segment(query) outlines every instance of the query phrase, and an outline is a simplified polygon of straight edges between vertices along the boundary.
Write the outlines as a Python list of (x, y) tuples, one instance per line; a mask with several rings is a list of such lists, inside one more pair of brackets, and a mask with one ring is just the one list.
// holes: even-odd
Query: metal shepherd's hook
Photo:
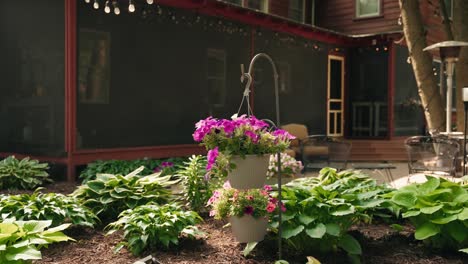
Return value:
[[(280, 107), (279, 102), (278, 75), (276, 66), (274, 62), (270, 56), (264, 53), (260, 53), (255, 55), (252, 59), (250, 63), (249, 68), (247, 73), (245, 73), (244, 65), (241, 63), (241, 83), (247, 80), (241, 103), (238, 112), (239, 116), (244, 100), (247, 102), (248, 116), (253, 115), (253, 112), (250, 106), (250, 87), (253, 81), (252, 74), (254, 64), (258, 59), (263, 57), (269, 61), (273, 69), (273, 73), (275, 94), (276, 120), (276, 127), (280, 127)], [(281, 261), (282, 257), (282, 246), (281, 242), (282, 232), (282, 202), (282, 198), (281, 191), (282, 193), (281, 159), (281, 153), (279, 152), (277, 153), (278, 175), (278, 220), (279, 223), (278, 228), (278, 257)]]

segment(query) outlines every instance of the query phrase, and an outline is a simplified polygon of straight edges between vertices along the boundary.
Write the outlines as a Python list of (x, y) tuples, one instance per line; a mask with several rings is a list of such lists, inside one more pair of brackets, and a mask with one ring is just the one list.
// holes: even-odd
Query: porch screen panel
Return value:
[[(279, 92), (281, 124), (295, 123), (306, 124), (310, 134), (325, 134), (327, 115), (326, 110), (327, 82), (327, 57), (328, 47), (322, 43), (313, 43), (301, 38), (292, 38), (288, 36), (267, 31), (256, 34), (255, 47), (255, 53), (264, 52), (271, 56), (277, 66), (279, 77)], [(260, 118), (268, 118), (276, 122), (273, 74), (271, 66), (267, 60), (262, 58), (256, 62), (254, 73), (254, 106), (255, 114)]]
[(382, 46), (374, 47), (356, 48), (350, 50), (350, 60), (348, 64), (348, 72), (350, 77), (348, 95), (348, 110), (347, 120), (351, 120), (347, 124), (351, 137), (372, 138), (381, 138), (388, 135), (388, 53)]
[(247, 26), (212, 17), (200, 16), (195, 13), (181, 10), (164, 8), (160, 10), (154, 5), (138, 5), (139, 9), (133, 14), (124, 11), (118, 16), (97, 12), (83, 1), (79, 1), (79, 55), (79, 90), (77, 119), (79, 136), (78, 148), (83, 149), (168, 145), (195, 143), (192, 138), (195, 123), (201, 119), (210, 116), (228, 118), (236, 112), (242, 96), (242, 87), (240, 83), (240, 63), (248, 61), (250, 50), (249, 30)]
[[(395, 46), (396, 55), (395, 62), (395, 82), (394, 105), (394, 136), (404, 136), (421, 135), (425, 133), (425, 121), (423, 110), (421, 106), (421, 102), (419, 98), (417, 86), (411, 64), (407, 64), (408, 52), (407, 47), (401, 46)], [(439, 70), (434, 73), (439, 75)]]
[(0, 152), (9, 152), (60, 157), (64, 155), (64, 23), (64, 0), (41, 1), (33, 0), (23, 0), (21, 1), (0, 1), (0, 51), (1, 55), (0, 64)]

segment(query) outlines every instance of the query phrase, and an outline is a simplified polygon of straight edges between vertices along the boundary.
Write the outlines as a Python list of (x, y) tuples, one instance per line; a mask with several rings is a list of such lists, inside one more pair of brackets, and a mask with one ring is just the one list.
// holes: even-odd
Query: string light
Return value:
[(118, 2), (115, 0), (113, 1), (114, 13), (115, 15), (119, 15), (120, 13), (120, 9), (118, 5)]
[(90, 3), (90, 0), (85, 0), (86, 3)]
[(152, 0), (147, 0), (147, 3), (151, 5), (152, 4), (155, 2)]
[(93, 5), (94, 9), (99, 9), (99, 4), (98, 0), (95, 0)]
[(135, 6), (132, 0), (129, 0), (129, 4), (128, 8), (129, 12), (133, 13), (134, 11), (135, 13)]
[(105, 8), (104, 9), (105, 13), (110, 13), (111, 9), (110, 8), (110, 4), (109, 0), (107, 0), (105, 3)]

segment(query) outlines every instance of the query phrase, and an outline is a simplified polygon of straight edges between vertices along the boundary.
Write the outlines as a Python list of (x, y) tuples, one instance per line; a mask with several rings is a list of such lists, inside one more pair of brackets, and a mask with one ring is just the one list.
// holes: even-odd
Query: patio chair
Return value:
[(335, 137), (331, 137), (324, 135), (311, 135), (301, 142), (302, 153), (302, 157), (305, 169), (321, 169), (324, 167), (332, 167), (338, 170), (346, 169), (351, 149), (351, 143), (342, 141)]
[(408, 156), (408, 165), (410, 174), (417, 173), (423, 173), (446, 174), (453, 176), (456, 176), (456, 161), (459, 150), (459, 145), (455, 140), (444, 137), (437, 136), (433, 137), (429, 136), (414, 136), (405, 140), (405, 146)]
[(308, 130), (306, 126), (302, 124), (292, 123), (281, 126), (281, 130), (282, 129), (288, 132), (292, 135), (296, 137), (296, 139), (292, 140), (289, 149), (285, 150), (287, 151), (284, 152), (293, 157), (300, 158), (302, 156), (300, 144), (301, 140), (306, 139), (308, 136)]

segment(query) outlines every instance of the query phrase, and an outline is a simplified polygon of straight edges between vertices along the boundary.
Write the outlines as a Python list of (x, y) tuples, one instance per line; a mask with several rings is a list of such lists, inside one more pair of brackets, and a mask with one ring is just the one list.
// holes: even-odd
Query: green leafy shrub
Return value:
[(180, 177), (183, 188), (182, 193), (187, 206), (193, 210), (199, 212), (206, 211), (205, 207), (214, 190), (220, 187), (224, 178), (225, 177), (211, 177), (209, 180), (205, 177), (207, 172), (206, 168), (207, 162), (206, 157), (200, 155), (190, 157), (188, 162), (185, 162), (183, 167), (177, 171), (176, 175)]
[(117, 247), (116, 251), (120, 250), (123, 246), (127, 246), (133, 254), (137, 255), (147, 248), (154, 248), (160, 245), (168, 247), (172, 244), (177, 245), (182, 234), (192, 238), (196, 235), (201, 233), (195, 225), (203, 220), (196, 212), (190, 211), (184, 211), (180, 205), (171, 203), (165, 205), (149, 204), (136, 207), (122, 212), (117, 221), (110, 224), (106, 227), (109, 231), (109, 234), (119, 230), (123, 229), (125, 242), (120, 243)]
[(149, 202), (153, 202), (161, 204), (166, 203), (171, 199), (171, 191), (167, 188), (179, 181), (170, 181), (171, 176), (165, 176), (161, 177), (159, 173), (152, 174), (147, 176), (139, 176), (138, 174), (144, 168), (140, 168), (125, 176), (108, 174), (99, 174), (97, 179), (89, 181), (84, 185), (80, 186), (72, 195), (84, 201), (84, 205), (92, 209), (95, 214), (100, 218), (103, 223), (110, 221), (114, 221), (121, 212), (127, 209), (131, 209), (137, 206), (146, 204)]
[(85, 183), (90, 180), (96, 179), (96, 175), (101, 173), (114, 174), (126, 175), (130, 173), (143, 165), (144, 168), (140, 175), (149, 175), (155, 172), (161, 171), (161, 175), (170, 175), (174, 174), (179, 165), (183, 164), (186, 160), (186, 158), (172, 158), (161, 160), (148, 159), (144, 159), (132, 160), (111, 160), (105, 161), (99, 160), (88, 164), (86, 168), (82, 171), (79, 177), (81, 178), (83, 183)]
[(92, 211), (81, 203), (77, 198), (63, 195), (64, 194), (50, 193), (46, 194), (40, 193), (38, 188), (33, 194), (5, 195), (0, 195), (0, 219), (2, 219), (14, 217), (19, 220), (52, 220), (52, 226), (57, 226), (68, 221), (76, 225), (80, 225), (84, 226), (93, 227), (98, 219)]
[(5, 264), (14, 264), (31, 263), (32, 260), (37, 260), (42, 258), (40, 248), (47, 247), (50, 243), (74, 240), (60, 232), (69, 227), (69, 224), (66, 224), (51, 228), (52, 221), (17, 221), (13, 219), (8, 219), (0, 223), (0, 263)]
[(0, 189), (32, 189), (43, 184), (45, 182), (52, 181), (48, 178), (49, 176), (47, 170), (49, 167), (47, 163), (40, 163), (36, 160), (31, 160), (27, 157), (21, 160), (16, 159), (14, 156), (10, 156), (0, 161)]
[(468, 186), (451, 182), (441, 178), (426, 176), (427, 182), (420, 184), (411, 184), (386, 195), (393, 202), (397, 212), (401, 212), (402, 217), (410, 220), (415, 228), (415, 238), (423, 241), (431, 246), (438, 248), (461, 249), (459, 250), (468, 253)]
[[(287, 208), (283, 216), (282, 235), (288, 245), (292, 247), (295, 252), (308, 253), (314, 250), (325, 252), (334, 251), (340, 248), (344, 250), (355, 260), (362, 252), (360, 244), (348, 231), (352, 225), (362, 221), (367, 222), (371, 221), (375, 213), (385, 216), (387, 200), (378, 196), (391, 190), (384, 186), (377, 185), (375, 180), (358, 172), (348, 171), (337, 173), (335, 169), (325, 168), (320, 171), (320, 175), (316, 178), (305, 178), (294, 180), (284, 186), (282, 190), (282, 200)], [(272, 223), (273, 229), (278, 227), (277, 216)]]

